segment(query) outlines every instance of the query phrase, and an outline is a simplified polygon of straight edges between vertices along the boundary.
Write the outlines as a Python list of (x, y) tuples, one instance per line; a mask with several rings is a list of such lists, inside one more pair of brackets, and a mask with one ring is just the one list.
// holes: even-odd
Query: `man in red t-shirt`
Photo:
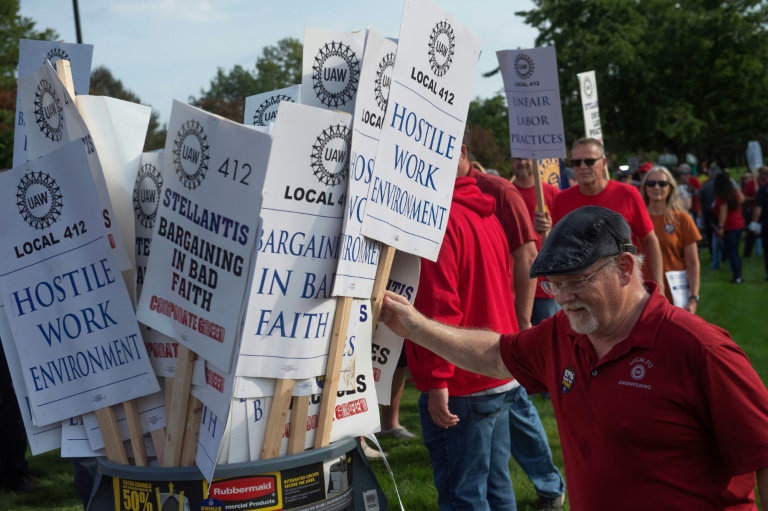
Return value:
[(639, 191), (632, 186), (605, 178), (604, 170), (607, 164), (604, 149), (601, 142), (592, 138), (582, 138), (573, 143), (571, 161), (579, 185), (563, 191), (556, 197), (550, 214), (537, 212), (534, 226), (537, 231), (548, 230), (568, 213), (582, 206), (595, 205), (614, 210), (623, 216), (632, 229), (633, 242), (647, 258), (645, 272), (646, 276), (658, 283), (660, 293), (664, 294), (664, 277), (660, 245), (653, 229), (653, 224)]
[(526, 389), (550, 391), (562, 446), (571, 511), (614, 509), (645, 511), (658, 509), (756, 511), (753, 489), (756, 481), (762, 502), (768, 502), (768, 392), (744, 353), (725, 331), (669, 303), (653, 282), (641, 280), (642, 257), (635, 254), (629, 224), (616, 212), (597, 206), (584, 206), (565, 216), (551, 231), (531, 269), (531, 277), (541, 277), (564, 310), (528, 330), (500, 335), (488, 330), (455, 328), (424, 318), (401, 296), (387, 292), (380, 318), (391, 330), (467, 369), (500, 379), (514, 375)]
[[(533, 172), (533, 160), (529, 159), (512, 157), (511, 161), (512, 173), (514, 177), (513, 185), (521, 194), (532, 223), (535, 219), (535, 213), (537, 206), (535, 183)], [(553, 297), (545, 292), (537, 285), (531, 317), (531, 324), (535, 325), (554, 314), (560, 309)], [(559, 191), (555, 186), (542, 182), (544, 202), (547, 211), (551, 210), (555, 198)], [(542, 232), (536, 232), (536, 252), (540, 251), (542, 244)]]

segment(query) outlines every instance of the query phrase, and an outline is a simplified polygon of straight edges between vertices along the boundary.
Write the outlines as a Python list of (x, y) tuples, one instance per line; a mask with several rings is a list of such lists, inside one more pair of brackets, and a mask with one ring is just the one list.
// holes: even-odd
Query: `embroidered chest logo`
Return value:
[(575, 372), (573, 366), (567, 366), (564, 371), (561, 380), (561, 389), (563, 394), (566, 394), (572, 389), (575, 382)]
[(675, 229), (673, 225), (671, 224), (666, 224), (664, 228), (664, 229), (667, 234), (671, 234), (674, 233)]
[(630, 380), (618, 380), (620, 385), (650, 390), (652, 386), (644, 382), (649, 370), (653, 368), (654, 364), (649, 360), (643, 357), (636, 357), (629, 362), (629, 374)]

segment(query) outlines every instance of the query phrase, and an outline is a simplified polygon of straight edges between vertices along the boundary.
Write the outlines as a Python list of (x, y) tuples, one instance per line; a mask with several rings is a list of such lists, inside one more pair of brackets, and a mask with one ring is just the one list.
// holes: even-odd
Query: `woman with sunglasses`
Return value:
[(724, 250), (733, 275), (732, 283), (742, 284), (742, 265), (738, 250), (740, 237), (745, 226), (745, 222), (741, 212), (741, 204), (745, 201), (743, 196), (726, 172), (716, 175), (714, 185), (715, 199), (713, 207), (713, 214), (716, 222), (715, 233), (723, 242)]
[[(648, 210), (660, 245), (664, 272), (685, 270), (689, 286), (689, 297), (684, 308), (690, 312), (695, 314), (699, 300), (700, 270), (697, 244), (701, 236), (692, 218), (683, 208), (677, 183), (668, 169), (662, 166), (654, 166), (644, 177), (641, 183), (641, 194)], [(673, 303), (670, 284), (665, 282), (665, 293), (670, 302)]]

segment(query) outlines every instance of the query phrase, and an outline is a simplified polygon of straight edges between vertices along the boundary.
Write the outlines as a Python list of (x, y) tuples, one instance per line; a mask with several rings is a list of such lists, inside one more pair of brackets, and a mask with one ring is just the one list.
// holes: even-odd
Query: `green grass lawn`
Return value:
[[(728, 330), (736, 342), (745, 350), (764, 383), (768, 383), (768, 329), (766, 325), (766, 300), (768, 296), (768, 282), (764, 282), (763, 257), (754, 255), (749, 259), (744, 259), (744, 283), (740, 285), (730, 284), (731, 275), (725, 263), (718, 272), (710, 270), (709, 253), (701, 251), (702, 271), (701, 300), (699, 315)], [(30, 458), (32, 470), (45, 475), (39, 479), (42, 490), (33, 494), (0, 493), (0, 508), (10, 511), (56, 510), (75, 511), (81, 509), (72, 481), (72, 469), (69, 462), (58, 457), (58, 451)], [(420, 440), (406, 442), (383, 438), (381, 442), (388, 456), (405, 509), (412, 511), (437, 509), (430, 464), (427, 452)], [(535, 396), (533, 400), (538, 409), (549, 438), (556, 464), (562, 469), (562, 455), (551, 403)], [(526, 511), (535, 509), (536, 496), (531, 483), (513, 460), (510, 464), (519, 510)], [(417, 403), (418, 391), (408, 383), (401, 408), (401, 421), (411, 432), (420, 433)], [(392, 480), (382, 462), (373, 462), (374, 471), (389, 500), (390, 508), (397, 509), (397, 498)]]

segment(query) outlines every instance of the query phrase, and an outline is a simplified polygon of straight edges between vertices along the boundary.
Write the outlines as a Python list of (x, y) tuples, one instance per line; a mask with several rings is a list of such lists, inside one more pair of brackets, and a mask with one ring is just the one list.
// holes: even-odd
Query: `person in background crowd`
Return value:
[(690, 212), (696, 222), (699, 215), (699, 200), (698, 191), (701, 189), (702, 185), (701, 181), (692, 175), (692, 171), (691, 166), (686, 163), (682, 163), (678, 168), (681, 175), (681, 179), (680, 182), (687, 184), (688, 189), (692, 197)]
[(647, 172), (654, 166), (651, 162), (646, 161), (639, 165), (637, 171), (633, 177), (633, 183), (639, 190), (640, 183), (644, 177)]
[(738, 188), (734, 186), (728, 174), (721, 173), (716, 176), (714, 185), (715, 199), (713, 206), (713, 213), (716, 219), (716, 234), (723, 242), (724, 251), (729, 261), (733, 277), (731, 282), (739, 284), (743, 282), (742, 275), (742, 265), (738, 250), (740, 235), (745, 226), (745, 222), (740, 209), (743, 198)]
[[(682, 208), (677, 184), (668, 170), (662, 166), (655, 166), (647, 173), (641, 185), (641, 194), (649, 212), (654, 225), (654, 230), (659, 240), (665, 274), (670, 271), (686, 271), (690, 295), (684, 308), (690, 312), (695, 313), (699, 302), (700, 268), (697, 244), (701, 236), (691, 216)], [(667, 298), (673, 303), (671, 286), (667, 280), (665, 288)]]
[[(745, 222), (752, 218), (752, 214), (755, 204), (755, 198), (757, 190), (758, 172), (746, 172), (742, 177), (740, 187), (744, 200), (742, 207), (742, 212)], [(749, 230), (746, 231), (744, 250), (743, 257), (747, 258), (751, 257), (751, 254), (759, 237)]]
[[(688, 184), (683, 178), (681, 173), (676, 169), (668, 170), (676, 185), (679, 199), (679, 206), (682, 211), (690, 214), (690, 210), (692, 205), (692, 200), (693, 194)], [(641, 188), (641, 194), (642, 192), (642, 186)]]
[(758, 179), (758, 183), (759, 187), (755, 197), (755, 206), (752, 213), (752, 221), (750, 225), (750, 230), (761, 237), (763, 248), (763, 253), (766, 275), (765, 280), (768, 281), (768, 167), (763, 167), (759, 170)]
[[(514, 176), (513, 186), (519, 191), (532, 223), (535, 219), (537, 206), (535, 180), (533, 173), (533, 160), (530, 159), (511, 157), (512, 176)], [(536, 290), (531, 318), (532, 325), (536, 325), (543, 320), (553, 315), (560, 309), (553, 297), (544, 292), (538, 285)], [(542, 181), (542, 186), (545, 208), (550, 211), (555, 198), (559, 192), (557, 188)], [(536, 232), (536, 251), (540, 250), (542, 243), (542, 235), (546, 232)]]
[(647, 257), (647, 275), (659, 284), (659, 290), (664, 294), (664, 284), (663, 267), (658, 240), (653, 230), (653, 224), (637, 188), (604, 178), (606, 161), (603, 145), (598, 139), (584, 138), (575, 141), (572, 147), (572, 161), (579, 186), (562, 191), (554, 200), (550, 218), (549, 213), (536, 212), (535, 228), (538, 232), (550, 230), (553, 223), (556, 223), (568, 213), (582, 206), (595, 205), (608, 208), (621, 213), (632, 228), (633, 238), (642, 246)]
[(619, 170), (615, 172), (614, 177), (615, 180), (626, 184), (632, 184), (632, 173), (628, 170)]
[(708, 168), (708, 180), (703, 183), (698, 195), (699, 197), (700, 211), (703, 221), (705, 234), (712, 261), (711, 266), (712, 269), (719, 269), (722, 258), (721, 242), (714, 234), (715, 218), (712, 207), (714, 203), (715, 197), (714, 187), (716, 175), (722, 172), (719, 166), (713, 166)]
[[(544, 275), (547, 288), (564, 309), (533, 328), (517, 333), (499, 333), (486, 329), (464, 329), (429, 320), (414, 309), (402, 296), (387, 292), (380, 320), (398, 335), (407, 337), (466, 369), (502, 379), (514, 375), (527, 389), (551, 392), (565, 463), (571, 511), (726, 510), (755, 511), (754, 492), (756, 480), (762, 503), (768, 502), (768, 392), (746, 356), (725, 331), (671, 304), (656, 291), (656, 283), (642, 280), (640, 259), (631, 243), (631, 230), (621, 215), (605, 208), (586, 206), (571, 212), (553, 227), (530, 272), (532, 279)], [(465, 509), (487, 509), (477, 502)]]
[(564, 188), (574, 187), (578, 185), (578, 183), (575, 178), (575, 174), (573, 168), (571, 167), (565, 167), (565, 172), (567, 180), (567, 184), (568, 186)]

